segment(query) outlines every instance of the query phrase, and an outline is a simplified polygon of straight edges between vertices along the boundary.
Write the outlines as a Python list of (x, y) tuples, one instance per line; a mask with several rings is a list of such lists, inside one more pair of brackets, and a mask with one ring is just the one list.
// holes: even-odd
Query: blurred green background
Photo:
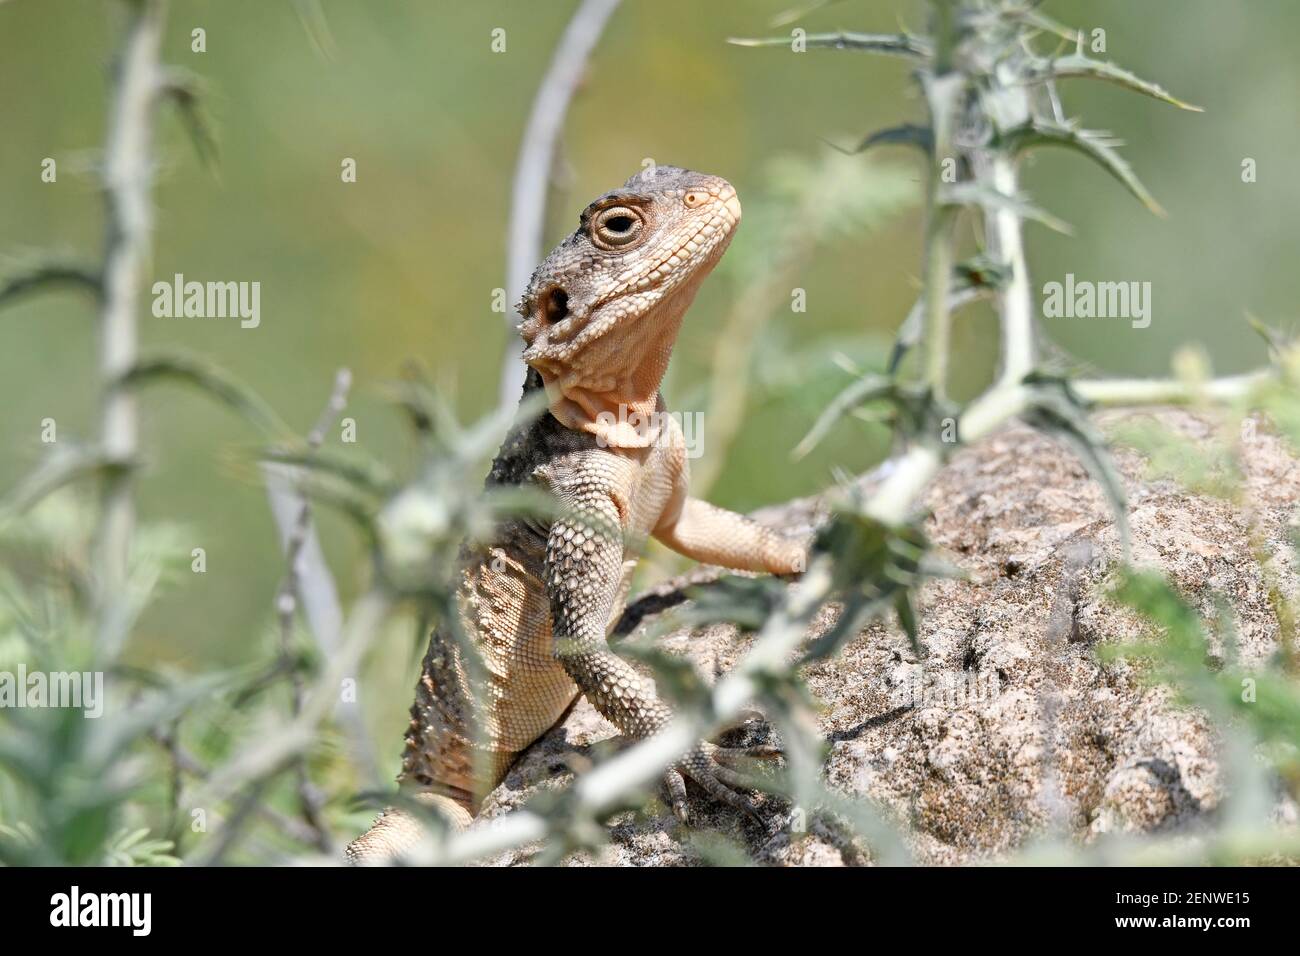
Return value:
[[(217, 175), (204, 171), (174, 114), (160, 120), (154, 277), (262, 282), (261, 327), (245, 330), (233, 319), (158, 319), (141, 310), (143, 343), (183, 347), (210, 357), (256, 388), (285, 418), (305, 432), (325, 401), (336, 367), (351, 366), (358, 443), (399, 470), (413, 463), (407, 430), (382, 393), (408, 358), (423, 362), (465, 420), (493, 407), (508, 330), (491, 297), (504, 281), (504, 242), (516, 150), (535, 88), (575, 2), (325, 1), (333, 56), (322, 56), (292, 3), (267, 0), (174, 0), (163, 57), (203, 77), (221, 150)], [(1026, 190), (1077, 230), (1073, 238), (1029, 226), (1030, 262), (1036, 288), (1071, 271), (1081, 279), (1151, 281), (1155, 317), (1147, 330), (1119, 321), (1047, 320), (1047, 335), (1081, 358), (1113, 374), (1162, 373), (1179, 344), (1203, 342), (1219, 372), (1241, 371), (1264, 358), (1244, 315), (1290, 328), (1300, 288), (1300, 207), (1297, 36), (1300, 6), (1291, 0), (1148, 0), (1049, 0), (1044, 11), (1069, 25), (1106, 30), (1107, 55), (1207, 109), (1199, 116), (1097, 84), (1066, 83), (1066, 110), (1127, 140), (1126, 155), (1170, 214), (1154, 219), (1100, 171), (1072, 154), (1045, 154), (1026, 170)], [(645, 157), (727, 176), (747, 206), (763, 195), (774, 158), (825, 156), (823, 138), (842, 144), (920, 113), (906, 63), (844, 52), (739, 49), (724, 38), (789, 33), (769, 21), (794, 0), (702, 4), (686, 0), (627, 0), (614, 15), (568, 118), (563, 151), (571, 183), (556, 200), (547, 244), (569, 230), (586, 201), (637, 171)], [(847, 375), (832, 360), (837, 351), (877, 363), (915, 295), (920, 235), (915, 203), (869, 232), (847, 232), (822, 244), (797, 279), (808, 295), (807, 313), (778, 309), (757, 345), (748, 415), (710, 497), (740, 510), (820, 489), (836, 469), (861, 470), (888, 450), (882, 430), (847, 422), (813, 458), (791, 465), (787, 453)], [(207, 555), (208, 573), (183, 577), (141, 623), (132, 654), (190, 669), (240, 662), (261, 651), (282, 566), (264, 494), (241, 455), (257, 437), (241, 422), (193, 394), (151, 390), (142, 399), (148, 466), (138, 490), (143, 519), (176, 521)], [(107, 68), (122, 23), (115, 4), (86, 0), (0, 0), (0, 276), (48, 250), (96, 262), (104, 229), (94, 168), (104, 136)], [(56, 418), (60, 436), (91, 438), (97, 427), (94, 311), (86, 299), (61, 294), (23, 300), (0, 318), (1, 487), (9, 487), (41, 458), (40, 420)], [(718, 327), (739, 293), (735, 271), (707, 282), (687, 322), (666, 387), (670, 407), (702, 408)], [(810, 30), (888, 30), (922, 21), (915, 3), (843, 0), (801, 21)], [(987, 312), (958, 321), (957, 392), (967, 396), (991, 375), (995, 329)], [(368, 568), (362, 546), (339, 519), (322, 516), (322, 536), (345, 598), (355, 593)], [(918, 179), (914, 157), (894, 148), (870, 159), (896, 177)], [(382, 667), (381, 686), (409, 687), (411, 660), (406, 648)], [(765, 231), (741, 226), (729, 257), (760, 257)], [(787, 388), (781, 362), (797, 362), (812, 386)], [(58, 183), (40, 182), (43, 158), (58, 160)], [(358, 182), (340, 182), (342, 158), (357, 159)], [(1242, 158), (1258, 161), (1258, 183), (1241, 182)], [(193, 28), (206, 29), (207, 53), (190, 52)], [(506, 30), (507, 52), (490, 51), (491, 30)]]

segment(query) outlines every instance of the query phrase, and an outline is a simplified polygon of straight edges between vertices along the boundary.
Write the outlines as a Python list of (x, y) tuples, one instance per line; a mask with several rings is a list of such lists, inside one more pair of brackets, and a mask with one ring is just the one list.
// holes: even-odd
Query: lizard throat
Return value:
[(684, 315), (703, 276), (679, 286), (643, 314), (621, 318), (609, 331), (586, 344), (582, 350), (567, 359), (540, 358), (531, 363), (538, 370), (546, 387), (551, 414), (566, 427), (594, 435), (602, 446), (621, 448), (646, 448), (658, 441), (664, 408), (658, 392)]

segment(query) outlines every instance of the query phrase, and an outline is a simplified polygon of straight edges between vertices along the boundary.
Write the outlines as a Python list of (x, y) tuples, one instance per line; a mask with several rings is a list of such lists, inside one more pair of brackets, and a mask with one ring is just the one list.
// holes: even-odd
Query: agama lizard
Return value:
[[(731, 569), (782, 574), (802, 571), (806, 547), (737, 514), (688, 496), (687, 454), (680, 425), (667, 412), (659, 390), (685, 311), (727, 247), (742, 214), (734, 188), (724, 179), (674, 167), (649, 167), (584, 209), (577, 229), (540, 263), (518, 307), (528, 369), (524, 398), (544, 387), (549, 412), (513, 428), (492, 465), (486, 486), (535, 484), (555, 496), (559, 515), (549, 521), (503, 520), (492, 543), (468, 545), (462, 550), (459, 589), (462, 619), (480, 655), (485, 679), (478, 693), (456, 645), (435, 631), (423, 662), (404, 750), (400, 784), (457, 826), (469, 825), (483, 797), (502, 779), (518, 755), (562, 717), (580, 692), (628, 738), (645, 738), (667, 725), (672, 711), (643, 677), (607, 647), (607, 632), (620, 613), (639, 546), (649, 534), (686, 557)], [(753, 814), (753, 801), (735, 790), (745, 782), (727, 763), (746, 751), (704, 742), (666, 771), (665, 781), (675, 815), (687, 822), (686, 777), (715, 798)], [(353, 863), (389, 862), (419, 841), (420, 825), (406, 810), (389, 809), (346, 850)]]

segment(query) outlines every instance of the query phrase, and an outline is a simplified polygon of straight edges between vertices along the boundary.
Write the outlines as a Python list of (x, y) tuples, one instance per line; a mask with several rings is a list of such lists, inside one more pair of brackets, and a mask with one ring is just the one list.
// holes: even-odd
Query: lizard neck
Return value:
[(594, 340), (568, 363), (540, 362), (536, 367), (545, 385), (551, 414), (567, 428), (593, 434), (603, 446), (619, 448), (646, 448), (657, 441), (665, 407), (659, 392), (683, 318), (699, 284), (698, 280), (674, 291), (641, 316), (620, 320), (610, 332)]

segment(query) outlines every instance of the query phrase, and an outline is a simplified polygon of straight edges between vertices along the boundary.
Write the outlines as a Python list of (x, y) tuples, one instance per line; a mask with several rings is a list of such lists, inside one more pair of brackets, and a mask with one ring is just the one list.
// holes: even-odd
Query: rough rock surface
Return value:
[[(1120, 552), (1117, 534), (1101, 492), (1070, 452), (1040, 434), (1016, 425), (956, 455), (928, 490), (926, 531), (939, 554), (969, 572), (969, 580), (934, 580), (921, 594), (922, 640), (928, 651), (924, 683), (906, 640), (890, 620), (871, 624), (835, 658), (806, 669), (807, 684), (822, 704), (821, 728), (831, 748), (825, 768), (828, 782), (846, 793), (873, 797), (904, 821), (917, 862), (946, 865), (996, 858), (1050, 827), (1084, 842), (1097, 833), (1120, 830), (1150, 832), (1193, 826), (1213, 812), (1222, 795), (1214, 738), (1202, 716), (1173, 706), (1167, 691), (1143, 685), (1127, 663), (1103, 665), (1092, 651), (1097, 643), (1138, 638), (1141, 629), (1130, 614), (1103, 599), (1101, 589)], [(1243, 661), (1256, 662), (1275, 652), (1278, 629), (1251, 546), (1246, 508), (1189, 492), (1168, 479), (1150, 480), (1140, 455), (1120, 449), (1116, 456), (1127, 486), (1135, 563), (1161, 568), (1207, 616), (1222, 595), (1235, 610)], [(614, 818), (610, 844), (594, 857), (573, 853), (567, 861), (628, 865), (699, 863), (698, 833), (713, 831), (740, 843), (760, 862), (783, 865), (839, 865), (869, 862), (869, 855), (814, 821), (805, 833), (769, 832), (692, 791), (696, 830), (681, 827), (661, 803)], [(516, 807), (544, 789), (562, 787), (614, 737), (614, 729), (582, 700), (564, 721), (529, 750), (485, 804), (485, 820)], [(1247, 501), (1273, 559), (1296, 580), (1287, 532), (1300, 494), (1300, 466), (1281, 441), (1260, 428), (1244, 451)], [(727, 625), (674, 632), (662, 642), (667, 651), (686, 655), (708, 680), (732, 668), (753, 641)], [(703, 569), (661, 587), (632, 605), (620, 629), (641, 628), (663, 608), (680, 602), (682, 586), (709, 580), (713, 572)], [(812, 499), (759, 513), (761, 519), (798, 534), (816, 520), (822, 505)], [(1155, 417), (1195, 441), (1209, 437), (1215, 426), (1186, 412), (1169, 410)], [(528, 849), (501, 855), (500, 865), (527, 861)], [(834, 620), (828, 608), (813, 628), (814, 634)]]

